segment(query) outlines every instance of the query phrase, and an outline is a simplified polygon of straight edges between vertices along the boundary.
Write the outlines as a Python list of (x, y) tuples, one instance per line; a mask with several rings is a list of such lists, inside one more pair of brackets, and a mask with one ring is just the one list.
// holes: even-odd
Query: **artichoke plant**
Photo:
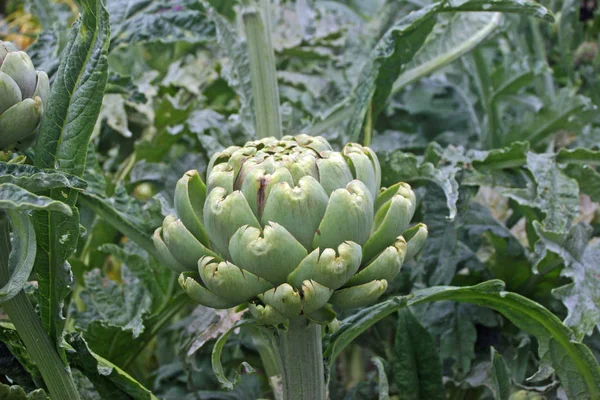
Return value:
[(48, 99), (50, 87), (46, 72), (36, 71), (30, 58), (25, 52), (19, 51), (11, 42), (0, 42), (0, 150), (8, 150), (14, 147), (21, 149), (25, 148), (32, 144), (35, 138), (35, 133)]
[(381, 173), (377, 157), (371, 149), (354, 143), (346, 145), (342, 152), (335, 152), (324, 138), (300, 135), (295, 137), (267, 138), (247, 143), (244, 147), (231, 147), (214, 155), (209, 162), (206, 186), (196, 170), (188, 171), (177, 183), (174, 199), (178, 216), (169, 215), (155, 232), (153, 240), (163, 262), (180, 273), (180, 284), (189, 295), (200, 304), (214, 308), (228, 308), (247, 302), (253, 317), (264, 324), (275, 325), (286, 322), (288, 318), (303, 315), (316, 323), (330, 322), (335, 315), (330, 305), (341, 308), (356, 308), (375, 302), (387, 288), (388, 282), (397, 275), (404, 261), (418, 253), (427, 235), (427, 227), (421, 223), (407, 230), (416, 206), (415, 195), (408, 184), (399, 183), (386, 189), (380, 189)]

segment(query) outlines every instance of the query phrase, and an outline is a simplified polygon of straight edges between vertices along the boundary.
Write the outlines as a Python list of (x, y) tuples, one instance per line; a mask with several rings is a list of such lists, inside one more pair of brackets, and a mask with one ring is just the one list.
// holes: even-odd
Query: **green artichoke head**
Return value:
[(231, 147), (213, 156), (208, 167), (206, 186), (195, 169), (188, 172), (178, 181), (174, 198), (177, 216), (167, 216), (152, 238), (163, 262), (180, 273), (180, 284), (191, 297), (201, 304), (215, 308), (229, 308), (246, 302), (255, 319), (267, 324), (280, 324), (290, 317), (304, 315), (317, 322), (327, 323), (336, 315), (330, 305), (342, 308), (360, 307), (376, 301), (386, 289), (389, 281), (397, 275), (404, 261), (418, 252), (427, 236), (426, 225), (418, 224), (408, 230), (415, 208), (415, 195), (408, 184), (399, 183), (386, 189), (380, 189), (381, 173), (376, 154), (370, 149), (357, 144), (347, 144), (342, 152), (335, 152), (324, 138), (301, 135), (295, 137), (269, 138), (247, 143), (244, 147)]
[(48, 77), (45, 72), (36, 71), (29, 57), (25, 52), (19, 51), (11, 42), (0, 42), (0, 150), (9, 150), (15, 147), (21, 150), (32, 144), (35, 138), (35, 134), (48, 98), (50, 88)]

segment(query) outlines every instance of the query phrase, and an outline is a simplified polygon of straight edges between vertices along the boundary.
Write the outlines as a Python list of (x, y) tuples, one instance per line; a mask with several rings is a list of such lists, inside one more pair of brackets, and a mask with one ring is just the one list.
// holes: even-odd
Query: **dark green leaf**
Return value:
[[(86, 0), (81, 2), (83, 14), (71, 28), (68, 42), (62, 54), (61, 63), (51, 91), (47, 109), (42, 120), (36, 144), (35, 165), (40, 168), (53, 168), (78, 176), (84, 173), (88, 145), (100, 108), (107, 77), (108, 62), (107, 55), (110, 37), (107, 12), (101, 0)], [(69, 264), (65, 261), (75, 250), (79, 234), (79, 215), (76, 211), (72, 217), (67, 218), (52, 212), (36, 212), (34, 221), (38, 240), (36, 271), (38, 275), (40, 312), (45, 329), (55, 343), (60, 344), (65, 320), (62, 314), (63, 303), (70, 290), (71, 275)], [(73, 207), (77, 198), (77, 191), (53, 189), (50, 197), (63, 201)], [(63, 353), (63, 349), (58, 345), (59, 352)]]
[(433, 400), (445, 398), (442, 376), (442, 367), (437, 347), (431, 335), (421, 325), (409, 309), (400, 309), (398, 313), (398, 322), (396, 332), (393, 357), (390, 362), (393, 368), (395, 384), (406, 399), (422, 400), (429, 399)]
[(219, 382), (224, 389), (232, 390), (240, 381), (242, 369), (246, 373), (253, 373), (254, 369), (246, 362), (241, 363), (234, 372), (233, 381), (229, 380), (225, 373), (221, 360), (221, 354), (228, 339), (232, 332), (240, 327), (247, 325), (255, 325), (255, 321), (247, 319), (249, 320), (240, 320), (227, 331), (218, 338), (213, 348), (212, 355), (211, 357), (213, 370)]
[(34, 194), (20, 187), (10, 183), (2, 183), (0, 186), (0, 209), (20, 211), (37, 210), (45, 210), (58, 212), (69, 216), (73, 215), (71, 208), (66, 204), (60, 201), (44, 196)]
[(22, 164), (12, 164), (0, 162), (0, 184), (5, 183), (11, 183), (31, 192), (36, 192), (59, 188), (66, 188), (78, 190), (85, 189), (86, 185), (85, 181), (79, 177), (62, 172), (50, 169), (40, 169), (30, 165)]
[(510, 371), (502, 355), (495, 350), (494, 347), (491, 347), (491, 369), (492, 391), (494, 394), (494, 398), (498, 400), (509, 400), (510, 394), (511, 392)]

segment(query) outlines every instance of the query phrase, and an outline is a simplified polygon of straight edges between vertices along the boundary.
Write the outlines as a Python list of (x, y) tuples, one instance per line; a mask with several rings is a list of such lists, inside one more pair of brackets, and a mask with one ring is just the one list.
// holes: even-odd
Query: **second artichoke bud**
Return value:
[(21, 150), (31, 145), (35, 138), (35, 134), (43, 112), (47, 104), (50, 89), (48, 77), (45, 72), (36, 71), (29, 57), (25, 52), (19, 51), (9, 42), (0, 42), (0, 150), (10, 150), (15, 147)]
[(397, 275), (404, 261), (419, 252), (427, 235), (427, 228), (422, 223), (408, 229), (416, 205), (415, 195), (408, 184), (399, 183), (386, 189), (380, 189), (381, 173), (377, 157), (371, 149), (350, 143), (340, 152), (335, 152), (324, 138), (300, 135), (281, 139), (269, 138), (247, 143), (244, 147), (231, 147), (213, 156), (209, 164), (206, 186), (196, 170), (187, 172), (178, 182), (175, 193), (175, 206), (178, 216), (168, 216), (154, 234), (153, 240), (163, 262), (181, 274), (180, 283), (186, 292), (199, 303), (214, 308), (228, 308), (247, 302), (254, 317), (266, 324), (278, 324), (293, 316), (304, 315), (317, 323), (327, 323), (336, 316), (331, 306), (342, 308), (361, 307), (376, 301), (386, 289), (389, 281)]

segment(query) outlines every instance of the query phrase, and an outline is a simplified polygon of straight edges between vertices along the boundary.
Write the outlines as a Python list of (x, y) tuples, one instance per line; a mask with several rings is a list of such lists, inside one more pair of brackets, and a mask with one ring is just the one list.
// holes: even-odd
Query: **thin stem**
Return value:
[(281, 121), (279, 110), (279, 96), (274, 52), (269, 29), (269, 21), (265, 24), (261, 15), (269, 16), (268, 2), (262, 1), (262, 13), (252, 8), (248, 8), (242, 15), (247, 42), (250, 67), (254, 109), (256, 121), (256, 130), (258, 138), (272, 137), (281, 138), (282, 134)]
[(373, 104), (371, 103), (367, 111), (366, 119), (364, 127), (364, 131), (363, 144), (365, 146), (370, 146), (371, 140), (372, 140), (373, 124), (373, 118), (372, 112)]
[[(70, 368), (63, 363), (49, 337), (46, 333), (38, 316), (35, 312), (25, 293), (22, 291), (12, 299), (4, 302), (2, 306), (14, 325), (29, 354), (39, 369), (52, 398), (58, 400), (79, 400), (80, 398), (70, 372)], [(0, 280), (3, 286), (9, 280), (8, 259), (11, 249), (9, 226), (9, 221), (0, 211)]]
[[(536, 60), (542, 60), (550, 70), (548, 63), (547, 55), (545, 47), (544, 39), (540, 31), (539, 21), (532, 19), (529, 20), (532, 33), (533, 41), (533, 50), (536, 56)], [(543, 80), (546, 94), (550, 99), (555, 99), (555, 91), (553, 79), (551, 72), (546, 72), (543, 76)]]
[(324, 367), (322, 347), (321, 326), (310, 322), (304, 317), (297, 317), (290, 320), (288, 331), (279, 331), (279, 361), (283, 387), (283, 400), (322, 400), (326, 398)]
[(483, 140), (484, 143), (488, 149), (500, 147), (502, 141), (500, 137), (497, 108), (493, 98), (492, 89), (490, 85), (491, 80), (485, 58), (481, 49), (477, 49), (472, 52), (473, 56), (476, 73), (475, 74), (475, 80), (478, 87), (480, 96), (482, 101), (483, 107), (487, 115), (487, 126)]

